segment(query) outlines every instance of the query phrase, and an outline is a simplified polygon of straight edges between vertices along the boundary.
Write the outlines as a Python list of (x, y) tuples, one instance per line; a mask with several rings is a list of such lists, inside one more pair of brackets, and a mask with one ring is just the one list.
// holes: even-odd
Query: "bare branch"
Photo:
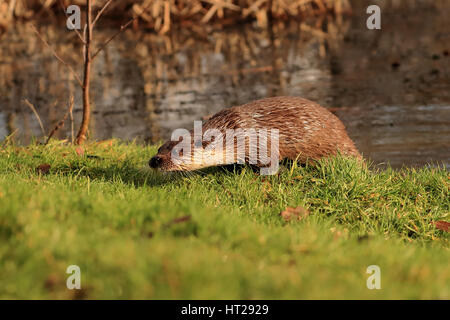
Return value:
[[(84, 62), (86, 61), (85, 58), (86, 42), (85, 42), (83, 47), (82, 48), (82, 53), (84, 61)], [(86, 39), (86, 36), (87, 24), (85, 24), (83, 30), (83, 39)]]
[[(73, 111), (74, 110), (70, 109), (69, 112), (71, 123), (71, 143), (74, 144), (74, 124)], [(73, 99), (73, 96), (72, 97)]]
[(87, 133), (89, 128), (91, 108), (90, 103), (90, 80), (92, 60), (91, 51), (91, 44), (93, 27), (92, 26), (92, 6), (93, 0), (86, 0), (86, 28), (85, 26), (86, 37), (85, 35), (86, 42), (84, 46), (84, 74), (82, 90), (83, 104), (83, 115), (81, 125), (78, 132), (75, 140), (75, 144), (80, 145), (85, 141)]
[(92, 60), (94, 60), (97, 55), (103, 50), (104, 50), (107, 45), (117, 36), (131, 24), (137, 17), (137, 16), (135, 17), (127, 22), (127, 23), (121, 26), (119, 30), (115, 34), (102, 44), (100, 48), (96, 51), (92, 57)]
[(83, 86), (83, 84), (79, 76), (78, 75), (69, 64), (64, 61), (55, 51), (41, 35), (34, 25), (30, 24), (32, 29), (43, 43), (52, 51), (52, 53), (56, 59), (58, 59), (61, 63), (67, 67), (72, 74), (73, 74), (80, 86)]
[[(120, 29), (111, 37), (101, 45), (99, 49), (93, 54), (92, 59), (93, 61), (99, 53), (104, 50), (107, 45), (124, 30), (133, 22), (138, 18), (139, 18), (139, 15), (136, 15), (126, 23), (123, 25), (121, 25)], [(149, 8), (152, 3), (152, 1), (150, 1), (148, 5), (142, 9), (143, 14)]]
[(100, 17), (109, 5), (111, 4), (112, 0), (108, 0), (108, 2), (106, 2), (104, 6), (100, 9), (95, 18), (93, 22), (92, 21), (92, 26), (93, 28)]

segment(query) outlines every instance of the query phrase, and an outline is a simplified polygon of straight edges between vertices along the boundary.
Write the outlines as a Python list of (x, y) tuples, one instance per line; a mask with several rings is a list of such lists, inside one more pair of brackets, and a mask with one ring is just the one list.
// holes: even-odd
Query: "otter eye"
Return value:
[(160, 153), (166, 150), (167, 150), (167, 146), (164, 144), (161, 146), (160, 147), (157, 152)]

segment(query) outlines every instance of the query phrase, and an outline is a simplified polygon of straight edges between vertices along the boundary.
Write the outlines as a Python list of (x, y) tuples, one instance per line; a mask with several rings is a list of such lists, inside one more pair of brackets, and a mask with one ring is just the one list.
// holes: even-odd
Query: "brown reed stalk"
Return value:
[(37, 111), (33, 104), (31, 103), (26, 99), (24, 99), (23, 102), (32, 110), (36, 117), (40, 126), (42, 132), (45, 137), (45, 132), (43, 124)]
[(69, 113), (71, 124), (71, 143), (74, 144), (74, 125), (73, 110), (71, 109), (70, 108)]
[[(158, 32), (165, 33), (171, 28), (174, 23), (190, 21), (193, 27), (197, 23), (238, 22), (244, 18), (256, 20), (261, 24), (268, 19), (284, 19), (288, 17), (303, 17), (307, 15), (323, 15), (331, 13), (339, 16), (344, 12), (348, 11), (350, 4), (348, 0), (136, 0), (123, 0), (114, 2), (114, 9), (109, 10), (115, 17), (122, 14), (137, 16), (141, 20), (146, 22)], [(40, 12), (56, 9), (56, 3), (63, 0), (49, 0), (45, 1), (35, 0), (0, 0), (0, 20), (10, 21), (17, 18), (24, 19), (37, 18)], [(92, 21), (94, 26), (105, 11), (111, 7), (113, 0), (104, 0), (100, 10)], [(141, 8), (147, 6), (151, 8), (150, 12), (144, 12)], [(82, 0), (72, 2), (78, 5)], [(125, 9), (132, 5), (132, 10)], [(82, 35), (76, 31), (80, 39)], [(6, 4), (1, 6), (2, 2)]]

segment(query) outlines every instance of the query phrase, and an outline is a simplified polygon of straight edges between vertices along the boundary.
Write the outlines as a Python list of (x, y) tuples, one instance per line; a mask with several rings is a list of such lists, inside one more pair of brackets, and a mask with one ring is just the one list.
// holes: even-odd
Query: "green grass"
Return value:
[[(31, 298), (70, 299), (74, 298), (217, 299), (257, 299), (366, 298), (370, 299), (397, 298), (450, 299), (450, 269), (449, 234), (435, 228), (433, 221), (449, 221), (449, 171), (437, 168), (390, 170), (373, 170), (347, 159), (336, 158), (313, 167), (282, 167), (277, 176), (259, 176), (247, 168), (235, 173), (216, 168), (188, 176), (168, 176), (147, 170), (147, 162), (157, 148), (114, 142), (86, 144), (84, 155), (78, 155), (74, 148), (55, 141), (47, 146), (2, 146), (0, 153), (0, 298)], [(81, 267), (81, 290), (67, 290), (66, 285), (66, 268), (73, 264)], [(310, 215), (299, 221), (285, 222), (279, 213), (288, 207), (306, 207)], [(366, 268), (373, 264), (381, 267), (381, 290), (368, 290)], [(40, 173), (35, 167), (45, 163), (51, 166), (48, 174)]]

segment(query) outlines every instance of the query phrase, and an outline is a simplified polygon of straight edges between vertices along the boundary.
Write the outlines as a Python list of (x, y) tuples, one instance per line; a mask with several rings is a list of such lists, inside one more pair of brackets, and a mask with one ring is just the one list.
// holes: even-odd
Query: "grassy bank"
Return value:
[[(56, 141), (47, 146), (1, 147), (0, 155), (0, 298), (275, 298), (450, 298), (449, 234), (436, 228), (433, 221), (449, 221), (449, 172), (443, 169), (428, 169), (372, 172), (348, 160), (337, 159), (317, 167), (282, 168), (279, 175), (267, 177), (257, 175), (247, 168), (237, 174), (218, 169), (185, 177), (167, 177), (148, 171), (145, 164), (156, 148), (108, 141), (88, 144), (82, 150)], [(82, 290), (67, 290), (66, 285), (66, 268), (70, 265), (80, 265)], [(381, 269), (381, 290), (369, 290), (366, 286), (368, 265), (378, 265)], [(279, 214), (287, 208), (302, 206), (302, 219), (286, 222)]]

